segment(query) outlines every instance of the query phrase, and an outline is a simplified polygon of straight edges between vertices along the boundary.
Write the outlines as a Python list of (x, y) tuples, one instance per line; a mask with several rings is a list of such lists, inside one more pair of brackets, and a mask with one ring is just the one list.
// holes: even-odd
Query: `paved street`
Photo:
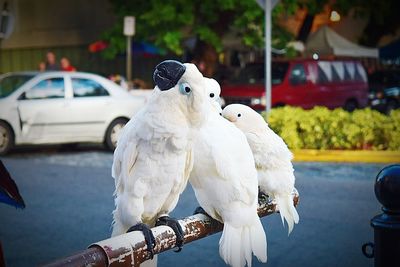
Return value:
[[(114, 183), (110, 175), (112, 160), (112, 154), (96, 147), (65, 151), (59, 151), (55, 148), (20, 150), (6, 157), (1, 158), (17, 183), (28, 207), (24, 210), (18, 210), (0, 203), (0, 239), (3, 245), (7, 266), (37, 266), (86, 248), (91, 243), (109, 237), (113, 202)], [(287, 230), (282, 227), (279, 215), (275, 214), (262, 219), (267, 234), (268, 246), (268, 263), (262, 266), (280, 267), (310, 266), (321, 267), (339, 266), (344, 267), (373, 266), (373, 260), (364, 257), (360, 249), (362, 244), (373, 239), (373, 232), (369, 224), (370, 218), (380, 212), (380, 207), (375, 199), (373, 191), (374, 177), (384, 165), (376, 164), (299, 163), (295, 163), (297, 187), (301, 197), (299, 208), (300, 224), (295, 227), (293, 233), (287, 238)], [(218, 254), (218, 242), (220, 233), (202, 240), (186, 245), (181, 253), (168, 252), (160, 255), (159, 266), (225, 266)], [(179, 218), (191, 214), (197, 205), (193, 192), (189, 186), (182, 196), (173, 215)], [(261, 266), (255, 259), (253, 266)]]

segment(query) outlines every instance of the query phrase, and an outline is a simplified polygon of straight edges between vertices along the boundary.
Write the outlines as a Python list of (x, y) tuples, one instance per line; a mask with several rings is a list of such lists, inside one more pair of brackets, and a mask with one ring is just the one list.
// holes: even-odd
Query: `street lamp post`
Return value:
[(274, 0), (265, 0), (265, 55), (265, 86), (266, 108), (266, 112), (268, 115), (271, 109), (271, 32), (272, 28), (271, 23), (272, 1)]
[(266, 107), (266, 111), (268, 115), (271, 109), (271, 37), (272, 25), (271, 14), (273, 9), (279, 0), (255, 0), (259, 5), (265, 12), (265, 87)]

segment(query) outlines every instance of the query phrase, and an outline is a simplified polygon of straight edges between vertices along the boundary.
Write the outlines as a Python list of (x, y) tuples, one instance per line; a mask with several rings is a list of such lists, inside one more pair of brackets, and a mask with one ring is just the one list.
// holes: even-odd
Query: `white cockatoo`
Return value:
[(222, 115), (221, 101), (220, 98), (221, 89), (219, 84), (215, 79), (209, 78), (205, 78), (206, 82), (206, 86), (207, 90), (206, 92), (210, 98), (212, 107), (215, 109), (218, 114)]
[(196, 197), (200, 205), (208, 215), (224, 224), (223, 232), (219, 244), (220, 255), (226, 263), (234, 267), (251, 266), (252, 253), (262, 262), (267, 262), (267, 246), (265, 233), (257, 213), (258, 187), (257, 174), (252, 153), (244, 134), (231, 123), (223, 118), (220, 114), (219, 104), (214, 103), (217, 96), (215, 89), (220, 90), (218, 84), (215, 80), (207, 79), (206, 83), (211, 104), (208, 114), (208, 119), (200, 129), (194, 143), (193, 150), (195, 160), (193, 169), (189, 180), (195, 192)]
[(282, 138), (270, 129), (261, 115), (249, 107), (241, 104), (232, 104), (225, 107), (222, 113), (224, 117), (235, 124), (246, 136), (249, 144), (253, 152), (255, 162), (258, 173), (260, 191), (275, 199), (279, 209), (283, 224), (285, 219), (288, 225), (288, 234), (292, 231), (295, 223), (297, 224), (299, 220), (299, 216), (293, 204), (292, 193), (294, 189), (295, 179), (293, 166), (291, 161), (293, 156)]
[(115, 179), (115, 209), (113, 213), (114, 218), (112, 236), (120, 235), (128, 231), (138, 230), (142, 231), (145, 237), (148, 251), (153, 254), (154, 239), (150, 227), (162, 224), (170, 226), (177, 235), (177, 246), (181, 248), (183, 241), (183, 232), (178, 222), (174, 219), (167, 216), (175, 207), (179, 197), (186, 185), (193, 165), (192, 144), (192, 132), (205, 121), (205, 109), (208, 109), (209, 101), (206, 95), (205, 85), (203, 76), (193, 64), (184, 64), (171, 60), (161, 62), (156, 68), (153, 77), (156, 86), (145, 107), (132, 118), (125, 126), (116, 147), (112, 169), (112, 175)]

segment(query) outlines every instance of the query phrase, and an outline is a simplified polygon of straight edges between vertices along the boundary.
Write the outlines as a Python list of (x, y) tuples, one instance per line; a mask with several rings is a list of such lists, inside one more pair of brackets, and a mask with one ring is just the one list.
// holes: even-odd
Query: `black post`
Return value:
[[(368, 257), (374, 257), (375, 267), (379, 267), (400, 266), (400, 164), (384, 167), (377, 175), (375, 185), (375, 193), (376, 197), (383, 207), (382, 208), (383, 213), (374, 217), (371, 221), (371, 225), (374, 229), (374, 244), (369, 243), (363, 246), (363, 253)], [(369, 246), (373, 247), (373, 252), (368, 254), (367, 249), (368, 245)]]

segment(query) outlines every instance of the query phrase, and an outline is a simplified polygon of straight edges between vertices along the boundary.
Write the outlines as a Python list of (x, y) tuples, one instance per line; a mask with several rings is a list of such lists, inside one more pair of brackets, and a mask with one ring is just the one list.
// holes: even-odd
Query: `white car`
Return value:
[(110, 80), (94, 74), (78, 72), (16, 72), (0, 75), (0, 155), (6, 154), (14, 145), (27, 144), (60, 144), (86, 142), (97, 143), (104, 143), (109, 149), (114, 149), (120, 131), (126, 123), (145, 103), (152, 90), (142, 90), (134, 95), (131, 94)]

